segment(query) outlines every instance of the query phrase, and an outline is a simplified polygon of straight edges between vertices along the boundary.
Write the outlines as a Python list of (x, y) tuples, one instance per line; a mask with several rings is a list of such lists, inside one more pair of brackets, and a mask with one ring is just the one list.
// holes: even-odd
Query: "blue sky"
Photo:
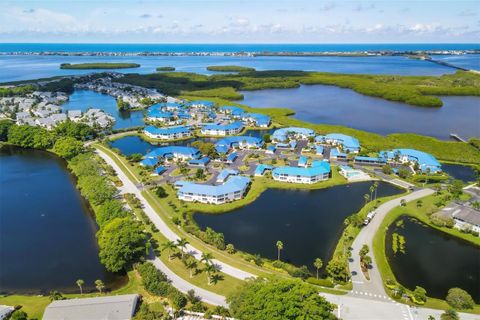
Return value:
[(480, 6), (478, 1), (453, 1), (419, 0), (398, 1), (386, 0), (381, 1), (251, 0), (161, 0), (151, 1), (119, 0), (115, 1), (89, 0), (3, 1), (0, 13), (0, 42), (71, 42), (164, 43), (351, 43), (460, 42), (480, 42)]

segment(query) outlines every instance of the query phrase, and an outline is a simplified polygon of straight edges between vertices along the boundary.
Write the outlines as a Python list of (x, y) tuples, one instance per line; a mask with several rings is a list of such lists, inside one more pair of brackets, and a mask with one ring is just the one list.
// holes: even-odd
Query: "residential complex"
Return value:
[(272, 171), (272, 176), (274, 180), (284, 182), (297, 183), (312, 184), (317, 182), (326, 180), (330, 177), (331, 169), (329, 162), (316, 160), (312, 162), (311, 167), (297, 167), (287, 166), (274, 168)]

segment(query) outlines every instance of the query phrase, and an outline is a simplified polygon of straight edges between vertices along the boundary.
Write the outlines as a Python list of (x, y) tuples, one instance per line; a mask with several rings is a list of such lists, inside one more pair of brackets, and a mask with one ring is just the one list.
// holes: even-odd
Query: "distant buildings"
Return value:
[(221, 204), (242, 199), (251, 181), (248, 177), (234, 175), (236, 176), (230, 176), (226, 182), (220, 185), (207, 185), (194, 183), (186, 181), (178, 181), (175, 186), (178, 188), (177, 193), (178, 198), (185, 201), (215, 204)]
[(256, 137), (246, 136), (234, 136), (230, 137), (226, 137), (216, 142), (215, 147), (217, 152), (226, 154), (232, 149), (238, 148), (241, 149), (257, 149), (262, 147), (264, 143), (262, 139)]
[(272, 140), (276, 142), (287, 142), (292, 139), (307, 139), (315, 136), (315, 132), (313, 130), (305, 128), (293, 127), (289, 127), (287, 128), (283, 128), (275, 130), (272, 136)]
[(283, 182), (298, 183), (312, 184), (321, 181), (327, 180), (330, 176), (331, 168), (329, 163), (324, 161), (316, 160), (312, 162), (311, 167), (290, 167), (292, 166), (277, 167), (272, 170), (272, 176), (274, 180)]
[(412, 149), (392, 149), (394, 150), (380, 152), (380, 157), (384, 158), (388, 162), (392, 163), (411, 164), (409, 163), (417, 164), (421, 172), (426, 173), (433, 173), (442, 172), (441, 165), (435, 157), (430, 154), (420, 151)]
[(101, 320), (130, 320), (134, 315), (139, 296), (136, 294), (131, 294), (129, 295), (123, 295), (76, 299), (58, 300), (51, 302), (46, 308), (43, 316), (43, 320)]
[(241, 132), (244, 128), (242, 123), (238, 121), (227, 124), (209, 124), (202, 127), (201, 132), (203, 135), (212, 136), (220, 136), (235, 135)]
[(359, 140), (355, 138), (347, 135), (336, 133), (332, 133), (327, 135), (319, 136), (315, 137), (315, 142), (320, 143), (324, 143), (336, 146), (340, 146), (343, 152), (350, 153), (358, 153), (360, 150), (360, 145)]
[(164, 140), (168, 140), (181, 139), (191, 137), (192, 134), (190, 128), (186, 126), (167, 127), (163, 128), (158, 128), (154, 126), (148, 126), (144, 128), (144, 134), (150, 138)]
[(161, 147), (154, 150), (145, 155), (144, 159), (140, 163), (141, 165), (153, 167), (158, 164), (160, 157), (164, 160), (171, 161), (188, 161), (192, 159), (199, 159), (201, 156), (200, 151), (197, 149), (192, 147), (178, 146), (168, 146), (164, 147)]

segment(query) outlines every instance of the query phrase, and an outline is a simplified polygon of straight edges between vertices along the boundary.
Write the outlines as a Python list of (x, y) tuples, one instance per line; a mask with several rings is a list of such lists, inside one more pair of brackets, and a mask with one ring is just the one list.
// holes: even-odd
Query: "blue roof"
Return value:
[(224, 181), (231, 175), (237, 175), (238, 173), (238, 171), (237, 170), (229, 169), (222, 169), (224, 170), (220, 171), (219, 175), (217, 176), (217, 180)]
[(330, 172), (331, 168), (329, 163), (324, 161), (317, 161), (312, 161), (312, 166), (307, 168), (303, 168), (287, 166), (274, 168), (272, 173), (275, 175), (285, 174), (291, 176), (304, 176), (309, 177), (326, 174)]
[(222, 139), (218, 141), (215, 145), (217, 152), (222, 153), (227, 153), (229, 149), (233, 147), (233, 145), (242, 143), (246, 143), (247, 145), (251, 145), (255, 146), (260, 147), (263, 145), (263, 140), (260, 138), (248, 136), (230, 136), (232, 137), (227, 137)]
[(148, 166), (153, 167), (159, 163), (158, 158), (156, 158), (148, 157), (144, 159), (139, 163), (144, 166)]
[(171, 112), (164, 112), (160, 110), (154, 109), (148, 110), (147, 117), (156, 118), (165, 118), (169, 119), (174, 116), (173, 115)]
[(324, 150), (323, 146), (321, 146), (317, 145), (316, 147), (315, 145), (316, 153), (317, 155), (322, 154), (323, 154)]
[(154, 169), (155, 174), (156, 173), (159, 174), (159, 175), (167, 170), (164, 166), (160, 166)]
[(208, 157), (204, 157), (200, 159), (193, 159), (189, 161), (189, 164), (198, 165), (202, 165), (202, 164), (204, 165), (210, 162), (210, 158)]
[(273, 168), (274, 167), (270, 165), (260, 164), (256, 167), (254, 175), (263, 175), (264, 171), (267, 170), (272, 170)]
[(406, 156), (411, 161), (416, 161), (419, 165), (421, 170), (425, 172), (428, 169), (436, 171), (441, 171), (441, 165), (436, 158), (432, 155), (418, 150), (412, 149), (394, 149), (390, 151), (384, 151), (380, 152), (380, 156), (390, 159), (394, 158), (396, 153), (398, 153), (402, 156)]
[(282, 128), (275, 130), (272, 136), (273, 139), (277, 141), (285, 141), (289, 138), (288, 137), (290, 134), (299, 135), (310, 137), (315, 135), (315, 132), (312, 130), (307, 128), (293, 127), (288, 127), (286, 128)]
[(168, 157), (172, 155), (179, 154), (184, 156), (196, 159), (200, 157), (201, 155), (198, 149), (197, 148), (182, 146), (166, 146), (164, 147), (160, 147), (156, 149), (145, 155), (146, 158)]
[(338, 156), (343, 157), (347, 157), (347, 154), (339, 151), (338, 150), (337, 148), (332, 148), (330, 152), (330, 156), (332, 157), (333, 156), (340, 157)]
[(230, 113), (232, 115), (240, 115), (244, 113), (244, 110), (242, 108), (235, 106), (224, 106), (220, 108), (220, 110), (225, 112), (226, 113)]
[(301, 166), (305, 166), (307, 164), (308, 160), (309, 159), (305, 156), (301, 156), (298, 161), (298, 165)]
[(161, 110), (161, 109), (166, 107), (176, 109), (183, 107), (180, 104), (176, 103), (168, 102), (170, 103), (157, 103), (149, 107), (150, 110)]
[(243, 124), (240, 122), (238, 121), (227, 124), (223, 125), (224, 124), (209, 124), (204, 126), (203, 129), (208, 130), (212, 130), (223, 131), (230, 130), (239, 129), (243, 128)]
[(144, 128), (144, 131), (154, 135), (166, 135), (180, 133), (190, 132), (190, 128), (185, 126), (165, 127), (160, 128), (153, 126), (148, 126)]
[(238, 156), (236, 152), (234, 152), (229, 155), (228, 156), (226, 160), (229, 162), (233, 162)]
[(250, 183), (250, 179), (248, 177), (238, 176), (231, 176), (224, 184), (216, 186), (199, 184), (183, 181), (177, 185), (181, 185), (178, 191), (180, 193), (186, 193), (199, 194), (209, 196), (217, 196), (235, 192), (243, 190)]
[(360, 149), (360, 145), (359, 140), (355, 138), (344, 134), (336, 133), (332, 133), (324, 136), (317, 136), (314, 140), (318, 142), (326, 140), (334, 140), (338, 143), (342, 145), (344, 149), (349, 150), (358, 150)]
[(242, 114), (242, 118), (253, 118), (256, 123), (257, 126), (263, 125), (267, 125), (270, 123), (271, 119), (269, 116), (263, 114), (253, 113), (247, 113), (243, 115)]
[(277, 148), (273, 145), (271, 145), (267, 147), (267, 150), (273, 151), (273, 153), (276, 149)]

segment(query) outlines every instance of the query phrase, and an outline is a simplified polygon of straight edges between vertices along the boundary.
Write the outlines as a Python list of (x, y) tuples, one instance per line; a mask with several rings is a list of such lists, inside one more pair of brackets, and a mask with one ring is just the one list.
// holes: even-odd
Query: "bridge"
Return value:
[(450, 133), (450, 137), (458, 141), (466, 143), (469, 142), (458, 135), (459, 134), (454, 133)]

